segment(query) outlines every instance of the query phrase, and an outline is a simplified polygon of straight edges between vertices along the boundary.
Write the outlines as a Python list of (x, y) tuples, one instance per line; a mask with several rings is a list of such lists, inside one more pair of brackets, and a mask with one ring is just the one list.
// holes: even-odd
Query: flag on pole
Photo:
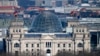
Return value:
[(13, 14), (15, 18), (16, 16), (17, 18), (18, 13), (16, 10)]
[(77, 11), (74, 11), (74, 10), (70, 12), (71, 17), (72, 16), (76, 15)]

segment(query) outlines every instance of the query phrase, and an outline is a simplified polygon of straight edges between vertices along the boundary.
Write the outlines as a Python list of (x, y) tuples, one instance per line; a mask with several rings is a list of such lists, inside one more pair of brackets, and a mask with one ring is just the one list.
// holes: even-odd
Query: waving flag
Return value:
[(16, 16), (17, 18), (18, 13), (16, 10), (13, 14), (15, 18)]

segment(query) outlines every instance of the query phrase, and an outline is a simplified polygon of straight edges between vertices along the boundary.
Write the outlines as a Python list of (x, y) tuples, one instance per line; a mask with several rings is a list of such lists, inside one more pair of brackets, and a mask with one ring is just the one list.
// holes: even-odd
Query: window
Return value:
[(61, 50), (58, 50), (58, 54), (60, 51)]
[(32, 53), (34, 50), (35, 49), (32, 49)]
[(58, 44), (58, 47), (60, 47), (60, 44)]
[(12, 31), (15, 32), (15, 30)]
[(34, 56), (34, 53), (32, 53), (32, 56)]
[(84, 32), (84, 29), (81, 31)]
[(39, 47), (39, 44), (37, 44), (37, 47)]
[(34, 44), (32, 44), (32, 47), (34, 47)]
[(51, 47), (51, 42), (49, 42), (49, 47)]
[(48, 47), (48, 43), (46, 41), (46, 47)]
[(68, 50), (71, 51), (71, 49)]
[(78, 31), (81, 32), (81, 29)]
[(74, 25), (71, 25), (72, 28)]
[(20, 32), (21, 32), (20, 28), (19, 31)]
[(26, 44), (26, 47), (28, 47), (28, 44)]
[(14, 46), (15, 47), (20, 47), (20, 44), (19, 43), (15, 43)]
[(26, 56), (28, 56), (28, 53), (26, 53)]
[(18, 32), (17, 28), (16, 31), (17, 32)]
[(83, 34), (83, 38), (85, 38), (85, 34)]
[(76, 29), (76, 32), (78, 32), (78, 29)]
[(46, 47), (51, 47), (51, 42), (46, 42)]
[(65, 51), (65, 49), (62, 50)]
[(65, 47), (65, 44), (63, 44), (63, 47)]
[(69, 47), (71, 47), (71, 44), (69, 44)]
[(41, 56), (39, 54), (41, 53), (37, 53), (37, 56)]
[(83, 43), (78, 43), (78, 47), (83, 47)]
[(26, 52), (28, 52), (28, 49), (26, 49)]
[(80, 55), (81, 54), (84, 53), (82, 51), (78, 51)]
[(89, 33), (88, 36), (89, 37), (90, 37)]
[(39, 49), (36, 50), (39, 51)]
[(45, 1), (41, 2), (44, 4), (45, 4)]

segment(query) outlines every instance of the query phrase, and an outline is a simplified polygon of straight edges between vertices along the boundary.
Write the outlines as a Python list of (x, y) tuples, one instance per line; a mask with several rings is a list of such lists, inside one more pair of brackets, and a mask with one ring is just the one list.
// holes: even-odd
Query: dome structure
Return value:
[(40, 33), (57, 33), (62, 32), (62, 25), (60, 21), (55, 14), (52, 13), (47, 11), (45, 11), (41, 13), (33, 20), (31, 27), (31, 30), (30, 28), (29, 32)]

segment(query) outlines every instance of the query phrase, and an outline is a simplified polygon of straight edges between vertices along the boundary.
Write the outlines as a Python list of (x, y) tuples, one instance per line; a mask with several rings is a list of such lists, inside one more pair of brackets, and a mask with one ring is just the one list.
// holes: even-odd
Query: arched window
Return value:
[(19, 43), (15, 43), (14, 46), (15, 47), (19, 47), (21, 45)]
[(83, 47), (83, 43), (78, 43), (78, 47)]
[(47, 49), (46, 53), (51, 53), (51, 50), (49, 49)]

